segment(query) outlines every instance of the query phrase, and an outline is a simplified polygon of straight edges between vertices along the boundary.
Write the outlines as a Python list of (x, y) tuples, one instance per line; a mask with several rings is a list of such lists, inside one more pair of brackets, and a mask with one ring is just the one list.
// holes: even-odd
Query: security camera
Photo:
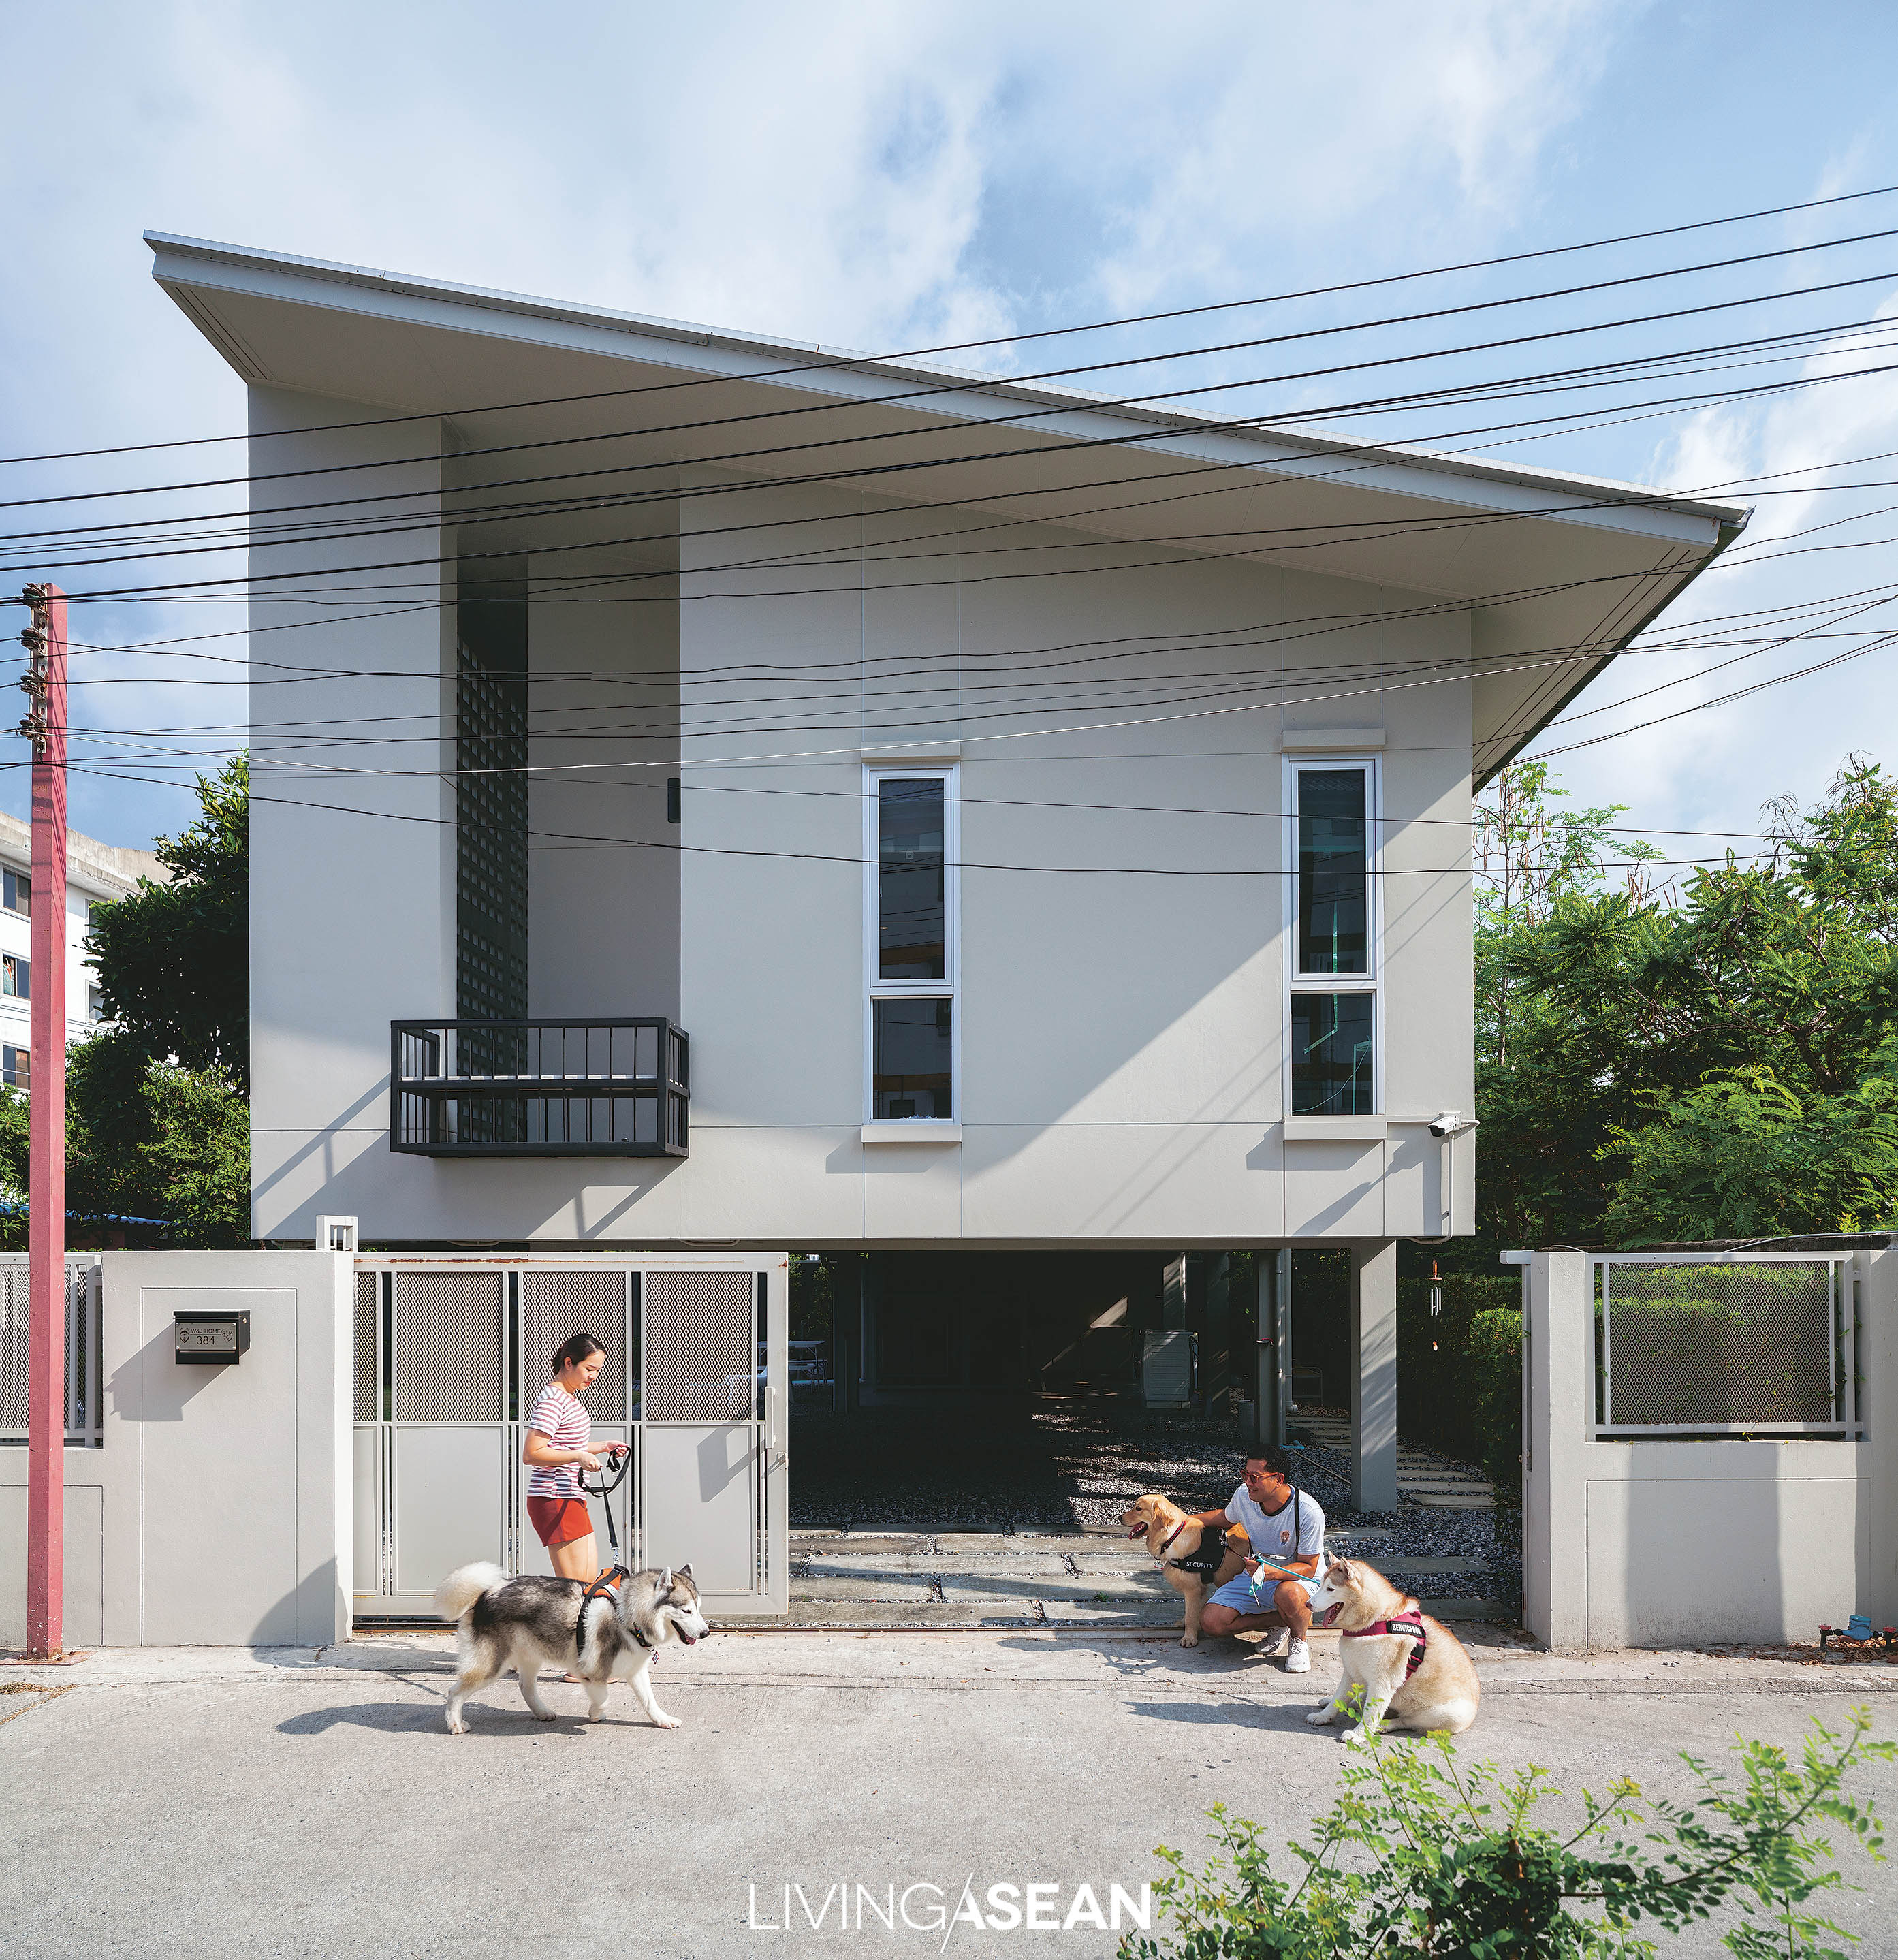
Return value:
[(1432, 1134), (1439, 1138), (1453, 1138), (1464, 1131), (1479, 1126), (1479, 1120), (1472, 1116), (1466, 1116), (1455, 1110), (1445, 1110), (1432, 1121), (1429, 1126)]

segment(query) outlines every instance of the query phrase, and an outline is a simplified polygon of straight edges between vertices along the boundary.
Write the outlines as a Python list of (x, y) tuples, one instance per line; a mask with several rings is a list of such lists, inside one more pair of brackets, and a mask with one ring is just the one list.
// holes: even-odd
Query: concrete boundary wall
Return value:
[(1858, 1410), (1867, 1432), (1860, 1438), (1593, 1440), (1594, 1307), (1589, 1254), (1540, 1251), (1527, 1256), (1524, 1341), (1524, 1575), (1525, 1624), (1555, 1650), (1816, 1641), (1817, 1628), (1863, 1612), (1877, 1624), (1898, 1620), (1898, 1360), (1893, 1335), (1898, 1250), (1853, 1252), (1848, 1265), (1859, 1281)]
[[(70, 1650), (110, 1646), (328, 1644), (347, 1637), (352, 1586), (351, 1404), (354, 1257), (320, 1252), (108, 1252), (103, 1255), (102, 1446), (66, 1449), (65, 1644)], [(0, 1449), (0, 1645), (24, 1643), (26, 1449)], [(235, 1365), (180, 1366), (173, 1357), (173, 1316), (178, 1309), (248, 1309), (252, 1345)]]

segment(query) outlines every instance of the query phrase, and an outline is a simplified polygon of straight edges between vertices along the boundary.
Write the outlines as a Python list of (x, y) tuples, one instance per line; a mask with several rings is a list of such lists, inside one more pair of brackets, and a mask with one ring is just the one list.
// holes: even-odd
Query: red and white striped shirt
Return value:
[[(591, 1419), (581, 1402), (557, 1382), (550, 1382), (536, 1399), (528, 1420), (527, 1428), (545, 1436), (555, 1448), (586, 1449), (590, 1440)], [(579, 1497), (578, 1464), (569, 1464), (555, 1468), (531, 1465), (527, 1494), (535, 1497), (564, 1498)]]

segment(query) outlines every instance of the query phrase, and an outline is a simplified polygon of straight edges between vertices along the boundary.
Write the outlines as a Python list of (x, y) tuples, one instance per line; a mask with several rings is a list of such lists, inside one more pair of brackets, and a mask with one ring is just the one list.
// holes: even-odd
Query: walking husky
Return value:
[(539, 1694), (538, 1676), (543, 1668), (571, 1669), (586, 1682), (590, 1720), (599, 1720), (606, 1708), (609, 1680), (616, 1672), (630, 1681), (647, 1716), (661, 1729), (674, 1729), (681, 1723), (657, 1706), (647, 1676), (659, 1646), (676, 1638), (689, 1647), (708, 1633), (689, 1566), (634, 1574), (615, 1595), (599, 1596), (587, 1603), (583, 1637), (576, 1638), (584, 1586), (577, 1580), (531, 1575), (510, 1579), (496, 1565), (482, 1561), (462, 1567), (444, 1580), (434, 1597), (441, 1617), (457, 1621), (457, 1675), (447, 1708), (447, 1727), (453, 1735), (468, 1732), (462, 1709), (467, 1697), (512, 1666), (518, 1673), (523, 1699), (535, 1718), (548, 1721), (555, 1716)]
[(1314, 1726), (1327, 1726), (1338, 1717), (1354, 1684), (1362, 1687), (1363, 1698), (1358, 1723), (1345, 1729), (1343, 1740), (1356, 1744), (1388, 1713), (1394, 1724), (1416, 1730), (1461, 1733), (1476, 1719), (1480, 1701), (1479, 1681), (1465, 1650), (1447, 1627), (1420, 1611), (1417, 1600), (1401, 1592), (1387, 1577), (1361, 1561), (1339, 1559), (1326, 1569), (1311, 1601), (1315, 1622), (1340, 1632), (1340, 1680), (1331, 1701), (1305, 1718)]

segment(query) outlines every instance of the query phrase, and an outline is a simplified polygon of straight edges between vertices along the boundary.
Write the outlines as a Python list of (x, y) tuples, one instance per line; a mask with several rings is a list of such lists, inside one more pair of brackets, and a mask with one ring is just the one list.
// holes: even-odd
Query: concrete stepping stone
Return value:
[(905, 1580), (898, 1576), (887, 1575), (875, 1579), (824, 1577), (790, 1579), (787, 1594), (794, 1606), (800, 1602), (873, 1602), (925, 1606), (936, 1596), (927, 1580)]
[(821, 1534), (793, 1532), (787, 1535), (791, 1556), (814, 1555), (854, 1557), (927, 1554), (931, 1549), (931, 1540), (924, 1534), (852, 1534), (828, 1532)]
[(1491, 1496), (1440, 1494), (1416, 1494), (1416, 1500), (1422, 1506), (1441, 1508), (1494, 1508), (1493, 1499)]

